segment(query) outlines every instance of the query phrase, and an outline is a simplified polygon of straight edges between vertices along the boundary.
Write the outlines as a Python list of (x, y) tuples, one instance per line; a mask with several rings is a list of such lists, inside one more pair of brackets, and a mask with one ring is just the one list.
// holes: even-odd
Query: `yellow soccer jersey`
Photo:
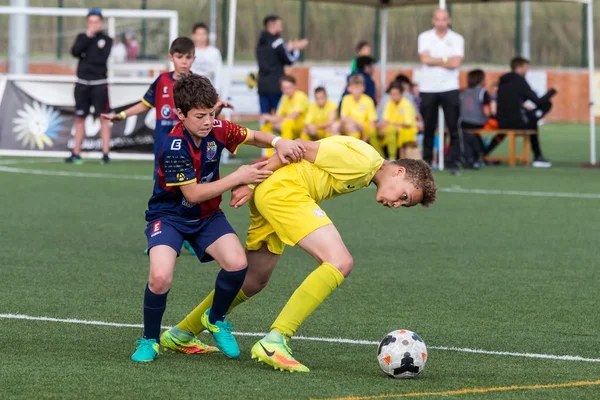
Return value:
[(383, 117), (384, 121), (396, 124), (402, 123), (406, 124), (410, 124), (412, 128), (416, 129), (417, 121), (415, 108), (412, 103), (408, 99), (403, 97), (401, 101), (398, 104), (391, 100), (387, 103), (384, 112)]
[[(299, 163), (293, 164), (283, 168), (296, 168), (303, 185), (307, 188), (311, 198), (317, 202), (333, 198), (343, 194), (353, 192), (369, 185), (373, 177), (382, 164), (384, 160), (373, 147), (361, 140), (347, 136), (333, 136), (319, 141), (320, 145), (315, 162), (311, 163), (304, 160)], [(275, 173), (269, 180), (277, 177)]]
[(368, 96), (363, 93), (357, 102), (352, 95), (348, 94), (343, 97), (341, 105), (341, 117), (349, 117), (355, 121), (364, 123), (377, 121), (377, 114), (373, 100)]
[(285, 117), (295, 112), (299, 113), (298, 119), (304, 119), (308, 110), (310, 103), (308, 98), (306, 94), (300, 90), (296, 90), (291, 98), (284, 95), (281, 99), (277, 112), (277, 115), (280, 116)]
[(306, 116), (306, 124), (318, 125), (327, 123), (329, 121), (331, 113), (337, 111), (337, 105), (329, 99), (323, 107), (319, 107), (318, 103), (311, 103)]

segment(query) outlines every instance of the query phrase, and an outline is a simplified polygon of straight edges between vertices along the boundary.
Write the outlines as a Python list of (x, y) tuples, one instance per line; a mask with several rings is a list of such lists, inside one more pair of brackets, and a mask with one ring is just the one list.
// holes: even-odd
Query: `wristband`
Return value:
[(127, 117), (127, 113), (126, 115), (125, 111), (122, 111), (118, 114), (123, 118), (121, 119), (126, 119)]
[(250, 189), (254, 190), (255, 188), (255, 184), (249, 184), (247, 185)]
[(448, 57), (444, 57), (442, 58), (443, 64), (446, 64), (448, 61)]
[(271, 143), (272, 147), (275, 148), (276, 143), (283, 138), (280, 137), (278, 136), (274, 138)]

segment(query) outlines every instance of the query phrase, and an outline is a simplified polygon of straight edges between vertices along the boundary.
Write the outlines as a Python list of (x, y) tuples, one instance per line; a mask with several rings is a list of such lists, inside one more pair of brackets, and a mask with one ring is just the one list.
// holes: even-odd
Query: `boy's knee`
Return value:
[(257, 294), (264, 289), (267, 285), (269, 281), (270, 276), (261, 276), (247, 275), (243, 285), (242, 289), (244, 293), (247, 297), (252, 297)]
[(328, 262), (341, 272), (344, 277), (347, 277), (353, 269), (354, 263), (353, 258), (349, 252), (344, 254), (340, 254), (335, 256)]
[(234, 258), (231, 262), (229, 262), (227, 266), (223, 266), (223, 270), (224, 269), (231, 272), (240, 271), (246, 269), (248, 265), (247, 259), (246, 259), (245, 255), (242, 257), (238, 257)]
[(149, 276), (148, 285), (153, 294), (164, 294), (170, 289), (172, 280), (172, 275), (163, 271), (151, 271)]

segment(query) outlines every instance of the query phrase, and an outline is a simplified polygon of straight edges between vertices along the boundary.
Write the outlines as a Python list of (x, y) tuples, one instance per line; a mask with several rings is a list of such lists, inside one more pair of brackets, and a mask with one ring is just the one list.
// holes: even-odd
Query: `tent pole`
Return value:
[(384, 94), (386, 90), (387, 74), (387, 59), (388, 37), (388, 11), (389, 11), (387, 7), (379, 9), (381, 13), (381, 17), (380, 52), (381, 57), (380, 66), (380, 94), (379, 101), (382, 102), (384, 98)]
[[(441, 107), (439, 107), (438, 114), (438, 169), (443, 172), (444, 168), (444, 159), (445, 137), (445, 124), (443, 111)], [(439, 9), (446, 10), (446, 0), (439, 0)]]
[(589, 79), (589, 98), (590, 120), (590, 164), (595, 165), (597, 161), (596, 148), (596, 131), (594, 107), (595, 95), (595, 81), (594, 74), (595, 68), (594, 45), (593, 14), (593, 9), (592, 0), (589, 0), (587, 4), (588, 9), (587, 12), (588, 59)]
[[(230, 101), (230, 96), (232, 73), (234, 62), (235, 45), (236, 23), (237, 0), (229, 0), (229, 18), (228, 25), (227, 48), (227, 64), (225, 76), (225, 81), (223, 87), (223, 99)], [(231, 113), (230, 109), (223, 109), (227, 119), (231, 119)]]

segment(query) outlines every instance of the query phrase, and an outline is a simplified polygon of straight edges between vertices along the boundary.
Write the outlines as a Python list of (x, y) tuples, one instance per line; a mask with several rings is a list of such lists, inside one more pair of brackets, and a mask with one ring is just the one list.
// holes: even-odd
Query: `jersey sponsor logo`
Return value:
[(157, 235), (162, 233), (161, 226), (161, 221), (156, 221), (152, 226), (152, 230), (151, 237), (155, 237)]
[(212, 181), (213, 180), (214, 172), (211, 172), (210, 174), (206, 176), (201, 178), (199, 183), (202, 184), (204, 184)]
[(101, 40), (98, 40), (97, 44), (98, 48), (102, 49), (103, 48), (105, 47), (106, 43), (107, 42), (103, 39), (99, 39)]
[(182, 205), (187, 208), (193, 208), (196, 204), (189, 202), (184, 196), (182, 199)]
[(174, 139), (172, 143), (170, 149), (173, 150), (180, 150), (181, 148), (182, 140), (180, 139)]
[(319, 218), (323, 218), (325, 215), (324, 211), (319, 208), (315, 208), (313, 211), (315, 216)]
[(214, 119), (213, 123), (213, 127), (218, 127), (218, 128), (222, 127), (222, 121), (220, 120)]
[(171, 111), (172, 113), (171, 107), (167, 104), (165, 104), (161, 109), (161, 115), (162, 117), (167, 119), (171, 117)]
[(167, 86), (163, 86), (163, 95), (169, 94), (168, 93), (169, 87)]
[(185, 176), (184, 173), (177, 173), (176, 175), (176, 179), (180, 182), (184, 181), (185, 180)]
[(207, 142), (206, 149), (206, 157), (209, 161), (214, 159), (216, 155), (217, 151), (217, 145), (215, 141), (209, 141), (211, 142)]

